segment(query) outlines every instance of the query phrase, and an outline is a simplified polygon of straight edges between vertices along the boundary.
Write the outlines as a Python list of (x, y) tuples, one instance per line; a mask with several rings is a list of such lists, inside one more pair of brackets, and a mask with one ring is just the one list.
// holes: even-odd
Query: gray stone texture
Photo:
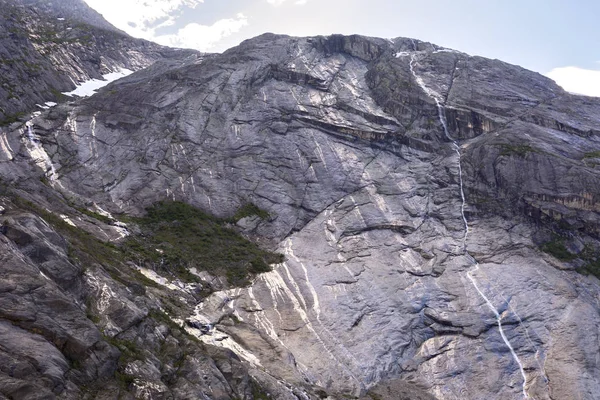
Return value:
[[(7, 373), (0, 388), (6, 396), (38, 387), (67, 398), (84, 379), (110, 375), (116, 352), (99, 334), (141, 344), (145, 356), (128, 364), (128, 373), (136, 377), (132, 396), (151, 398), (252, 398), (249, 379), (259, 382), (277, 398), (315, 397), (318, 389), (334, 398), (365, 395), (370, 390), (381, 398), (494, 399), (538, 399), (597, 398), (600, 394), (600, 282), (574, 271), (583, 248), (598, 248), (599, 146), (599, 99), (570, 95), (544, 76), (499, 61), (475, 57), (411, 39), (388, 40), (355, 36), (300, 38), (264, 34), (219, 55), (168, 59), (112, 84), (88, 99), (54, 107), (30, 121), (48, 160), (36, 164), (27, 126), (15, 124), (2, 132), (6, 145), (0, 164), (0, 179), (53, 213), (66, 215), (79, 227), (99, 237), (120, 238), (116, 227), (83, 217), (67, 204), (99, 205), (118, 218), (120, 214), (141, 215), (145, 207), (164, 199), (184, 201), (221, 217), (229, 216), (249, 201), (270, 213), (269, 220), (243, 219), (237, 227), (249, 237), (286, 255), (285, 261), (244, 288), (224, 288), (206, 298), (149, 287), (139, 296), (96, 264), (81, 272), (65, 258), (66, 243), (36, 216), (15, 214), (5, 203), (3, 247), (0, 333), (16, 343), (5, 356), (28, 377)], [(147, 317), (149, 309), (169, 303), (176, 319), (191, 317), (212, 323), (222, 342), (235, 341), (238, 354), (169, 334), (170, 328)], [(553, 231), (566, 233), (576, 261), (566, 263), (540, 251), (539, 246)], [(86, 376), (70, 379), (67, 358), (72, 355), (85, 364)], [(459, 144), (458, 154), (445, 136), (433, 93), (439, 97), (449, 133)], [(102, 317), (93, 325), (76, 300), (87, 300)], [(41, 354), (48, 354), (33, 365), (20, 364)], [(168, 362), (157, 355), (166, 347)], [(465, 237), (464, 215), (470, 232)], [(466, 202), (461, 199), (462, 180)]]

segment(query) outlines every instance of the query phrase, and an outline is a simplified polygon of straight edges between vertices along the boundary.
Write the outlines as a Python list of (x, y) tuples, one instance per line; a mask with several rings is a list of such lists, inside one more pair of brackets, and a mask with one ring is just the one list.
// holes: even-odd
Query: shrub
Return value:
[(576, 258), (576, 256), (568, 251), (563, 242), (559, 239), (555, 239), (546, 243), (541, 246), (541, 250), (551, 255), (560, 260), (565, 261), (570, 261)]
[[(160, 202), (149, 208), (145, 217), (135, 219), (142, 231), (142, 236), (128, 238), (123, 246), (130, 253), (130, 257), (143, 261), (174, 275), (185, 281), (195, 281), (195, 276), (189, 272), (191, 267), (217, 275), (225, 276), (232, 285), (247, 285), (252, 274), (270, 271), (269, 264), (282, 262), (284, 256), (263, 250), (231, 228), (227, 226), (230, 219), (219, 219), (185, 203), (184, 202)], [(264, 212), (256, 207), (246, 206), (235, 215), (244, 215), (249, 213)]]
[(257, 216), (263, 220), (267, 220), (270, 218), (270, 214), (266, 211), (261, 209), (257, 206), (251, 203), (246, 203), (237, 211), (231, 219), (232, 222), (236, 222), (246, 217), (253, 216)]

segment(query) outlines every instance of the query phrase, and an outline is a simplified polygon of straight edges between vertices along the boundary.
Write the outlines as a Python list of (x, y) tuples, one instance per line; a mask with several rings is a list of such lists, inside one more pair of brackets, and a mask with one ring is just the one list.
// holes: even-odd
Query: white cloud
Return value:
[(555, 68), (545, 75), (553, 80), (567, 91), (573, 93), (586, 95), (600, 97), (600, 70), (588, 70), (573, 66), (569, 66), (567, 67)]
[(177, 34), (158, 36), (153, 39), (159, 43), (168, 46), (192, 48), (202, 51), (208, 51), (223, 38), (237, 32), (243, 27), (249, 24), (246, 16), (242, 14), (237, 14), (235, 18), (222, 19), (209, 26), (195, 23), (191, 23), (180, 29)]
[(183, 7), (187, 7), (194, 8), (205, 1), (203, 0), (97, 0), (85, 0), (89, 6), (93, 8), (104, 16), (111, 24), (133, 36), (152, 40), (155, 30), (159, 27), (174, 25), (174, 12)]
[[(275, 6), (279, 6), (289, 1), (287, 0), (267, 0), (268, 3)], [(304, 5), (306, 4), (308, 0), (295, 0), (294, 3), (296, 5)]]
[[(203, 0), (85, 0), (89, 5), (104, 16), (111, 24), (133, 36), (153, 41), (167, 46), (193, 48), (202, 51), (209, 51), (222, 39), (238, 31), (248, 24), (248, 18), (242, 14), (237, 14), (234, 18), (222, 19), (209, 26), (196, 23), (191, 23), (178, 30), (176, 34), (157, 36), (158, 29), (169, 26), (173, 29), (177, 22), (178, 11), (185, 7), (194, 8), (205, 1)], [(268, 0), (272, 1), (287, 1), (285, 0)]]

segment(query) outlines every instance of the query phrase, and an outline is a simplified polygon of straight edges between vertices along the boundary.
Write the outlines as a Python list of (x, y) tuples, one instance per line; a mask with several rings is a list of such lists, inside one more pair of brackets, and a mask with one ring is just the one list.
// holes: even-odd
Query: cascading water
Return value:
[(54, 182), (56, 180), (57, 176), (56, 170), (50, 158), (35, 136), (33, 130), (33, 123), (30, 121), (26, 122), (27, 132), (27, 136), (29, 144), (27, 148), (30, 155), (37, 165), (44, 170), (46, 175), (50, 181), (50, 182)]
[(462, 155), (460, 147), (455, 139), (449, 134), (443, 101), (443, 97), (435, 91), (427, 87), (424, 81), (416, 72), (414, 67), (416, 60), (416, 54), (413, 53), (409, 64), (411, 73), (419, 86), (425, 93), (435, 101), (438, 112), (438, 116), (446, 137), (451, 144), (458, 157), (458, 174), (461, 199), (461, 215), (464, 225), (463, 248), (462, 252), (472, 264), (473, 268), (465, 274), (477, 292), (484, 301), (488, 307), (493, 313), (496, 319), (501, 337), (508, 348), (513, 358), (518, 365), (523, 379), (522, 391), (524, 399), (530, 399), (526, 389), (527, 383), (527, 377), (522, 363), (504, 332), (502, 324), (503, 314), (500, 314), (496, 308), (479, 287), (472, 273), (479, 270), (479, 265), (475, 259), (469, 253), (467, 247), (467, 242), (469, 231), (469, 226), (465, 214), (466, 201), (464, 192), (461, 159)]

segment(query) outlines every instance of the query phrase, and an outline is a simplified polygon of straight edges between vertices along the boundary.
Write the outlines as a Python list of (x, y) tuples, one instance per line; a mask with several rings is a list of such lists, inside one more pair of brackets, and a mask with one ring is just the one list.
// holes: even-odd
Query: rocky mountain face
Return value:
[[(216, 56), (168, 58), (110, 85), (88, 98), (55, 106), (38, 116), (2, 127), (0, 165), (2, 211), (0, 317), (0, 391), (6, 398), (199, 398), (524, 399), (592, 399), (600, 396), (600, 286), (599, 231), (600, 99), (569, 95), (549, 79), (519, 67), (404, 38), (390, 40), (353, 36), (298, 38), (265, 34)], [(265, 258), (273, 270), (260, 273), (256, 259), (242, 261), (230, 254), (236, 245), (263, 258), (246, 239), (284, 257)], [(223, 258), (251, 268), (235, 276), (215, 267)], [(215, 258), (186, 258), (190, 248), (203, 256), (218, 247)]]
[(113, 27), (100, 15), (80, 0), (0, 0), (0, 122), (6, 124), (21, 119), (34, 108), (47, 108), (44, 103), (65, 101), (64, 92), (70, 92), (80, 83), (94, 78), (101, 79), (103, 75), (125, 69), (134, 71), (148, 66), (160, 59), (189, 57), (198, 54), (194, 51), (170, 49), (151, 42), (133, 38)]

